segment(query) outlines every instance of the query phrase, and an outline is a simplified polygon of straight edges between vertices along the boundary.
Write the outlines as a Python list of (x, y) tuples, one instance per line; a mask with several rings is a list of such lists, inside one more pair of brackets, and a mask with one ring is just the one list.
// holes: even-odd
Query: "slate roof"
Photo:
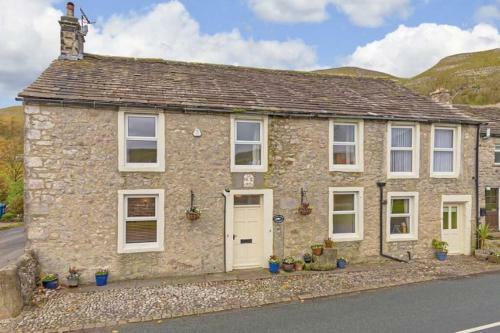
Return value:
[(54, 60), (38, 79), (18, 95), (20, 100), (38, 100), (50, 102), (109, 104), (124, 106), (136, 106), (166, 108), (180, 108), (184, 110), (230, 111), (265, 112), (271, 114), (305, 115), (312, 116), (338, 116), (368, 118), (404, 119), (419, 121), (439, 121), (477, 123), (472, 117), (451, 106), (440, 105), (387, 79), (358, 78), (294, 71), (261, 69), (235, 66), (181, 62), (156, 59), (143, 59), (103, 56), (85, 54), (83, 60)]
[(471, 117), (478, 119), (483, 119), (484, 124), (481, 127), (481, 131), (485, 133), (486, 128), (490, 128), (490, 133), (492, 136), (496, 136), (500, 137), (500, 105), (481, 106), (457, 105), (455, 106), (458, 107)]

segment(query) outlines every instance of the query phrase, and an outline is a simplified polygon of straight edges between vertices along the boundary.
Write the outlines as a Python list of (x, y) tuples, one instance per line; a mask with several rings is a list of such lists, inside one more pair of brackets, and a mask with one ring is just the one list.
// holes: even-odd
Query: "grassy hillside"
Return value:
[(315, 71), (316, 73), (325, 74), (338, 75), (343, 76), (366, 77), (378, 78), (397, 79), (397, 78), (389, 74), (377, 71), (365, 69), (357, 67), (338, 67), (340, 68), (335, 68), (319, 70)]
[(426, 71), (412, 78), (408, 79), (398, 78), (385, 73), (354, 67), (343, 67), (317, 71), (315, 72), (336, 75), (344, 75), (362, 77), (374, 77), (392, 79), (396, 80), (405, 86), (423, 95), (428, 95), (439, 88), (443, 88), (448, 89), (453, 97), (452, 103), (457, 104), (483, 105), (500, 103), (500, 48), (496, 49), (478, 52), (459, 54), (444, 58), (435, 65)]
[(0, 108), (0, 139), (7, 140), (23, 140), (23, 125), (24, 119), (23, 110), (22, 106), (11, 106), (13, 107)]
[(430, 69), (410, 79), (404, 80), (400, 80), (404, 85), (422, 94), (426, 95), (435, 90), (442, 87), (450, 90), (453, 97), (453, 103), (458, 104), (467, 104), (476, 105), (495, 104), (500, 103), (500, 48), (497, 49), (479, 52), (460, 54), (447, 57), (443, 59)]

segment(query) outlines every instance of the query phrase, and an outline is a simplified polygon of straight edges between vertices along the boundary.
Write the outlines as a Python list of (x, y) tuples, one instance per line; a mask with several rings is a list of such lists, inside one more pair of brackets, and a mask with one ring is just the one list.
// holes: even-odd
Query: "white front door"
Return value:
[(442, 240), (448, 242), (448, 250), (449, 254), (464, 254), (464, 236), (463, 227), (464, 229), (463, 220), (463, 206), (459, 204), (447, 203), (443, 203), (442, 230)]
[(251, 268), (260, 267), (262, 263), (262, 258), (264, 250), (263, 229), (263, 207), (261, 195), (234, 195), (234, 225), (233, 234), (234, 257), (233, 268)]

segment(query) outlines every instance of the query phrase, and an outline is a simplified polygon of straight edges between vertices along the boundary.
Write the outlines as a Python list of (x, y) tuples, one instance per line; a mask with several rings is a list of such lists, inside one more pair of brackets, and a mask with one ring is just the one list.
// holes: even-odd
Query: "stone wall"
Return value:
[[(117, 109), (105, 109), (35, 106), (28, 105), (25, 110), (26, 126), (25, 162), (26, 170), (26, 217), (29, 246), (35, 250), (45, 273), (57, 273), (64, 277), (69, 266), (81, 268), (83, 282), (93, 282), (93, 271), (101, 267), (110, 268), (110, 279), (122, 279), (224, 271), (224, 204), (223, 191), (234, 184), (230, 170), (230, 116), (223, 114), (192, 114), (167, 112), (165, 116), (166, 140), (166, 171), (162, 173), (119, 172), (117, 157)], [(386, 180), (385, 141), (387, 123), (383, 121), (365, 121), (364, 149), (365, 173), (328, 172), (328, 119), (273, 118), (269, 118), (269, 172), (255, 177), (274, 190), (274, 213), (286, 215), (286, 224), (274, 226), (274, 250), (279, 255), (296, 255), (309, 250), (309, 244), (328, 238), (328, 188), (332, 186), (364, 186), (364, 241), (338, 243), (339, 255), (358, 261), (377, 256), (379, 233), (377, 180)], [(463, 126), (463, 159), (460, 178), (456, 179), (437, 179), (429, 177), (430, 124), (421, 124), (420, 178), (408, 180), (387, 180), (386, 191), (419, 191), (419, 241), (386, 244), (386, 251), (394, 255), (405, 255), (408, 249), (416, 256), (429, 255), (431, 239), (440, 235), (441, 194), (473, 194), (475, 127)], [(117, 254), (117, 190), (149, 189), (165, 188), (165, 250), (161, 252)], [(188, 222), (183, 214), (189, 205), (191, 188), (202, 211), (201, 220)], [(313, 211), (310, 216), (302, 216), (297, 213), (301, 187), (306, 187)], [(191, 135), (196, 127), (202, 131), (201, 138)]]
[[(486, 187), (496, 188), (500, 188), (500, 166), (494, 164), (495, 159), (495, 155), (494, 151), (495, 147), (495, 144), (500, 144), (500, 137), (491, 137), (489, 138), (481, 138), (480, 143), (480, 148), (479, 161), (480, 165), (479, 178), (479, 207), (484, 208), (485, 206), (485, 195)], [(485, 223), (485, 217), (481, 217), (481, 223)]]

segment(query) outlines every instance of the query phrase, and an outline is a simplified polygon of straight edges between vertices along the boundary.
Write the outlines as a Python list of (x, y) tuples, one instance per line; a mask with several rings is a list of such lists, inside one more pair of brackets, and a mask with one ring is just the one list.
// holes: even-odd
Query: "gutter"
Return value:
[(315, 112), (299, 110), (295, 111), (271, 111), (270, 108), (247, 108), (235, 106), (206, 107), (200, 106), (176, 104), (159, 104), (116, 102), (90, 101), (86, 100), (60, 100), (40, 98), (29, 98), (17, 97), (15, 101), (51, 104), (61, 106), (70, 105), (89, 106), (94, 108), (101, 107), (117, 107), (144, 108), (168, 111), (195, 112), (225, 113), (264, 115), (280, 117), (296, 117), (319, 118), (331, 118), (358, 119), (396, 121), (406, 121), (426, 123), (466, 124), (470, 124), (475, 125), (485, 123), (480, 121), (468, 120), (444, 119), (420, 117), (417, 118), (413, 117), (377, 115), (372, 111), (373, 115), (357, 115), (328, 112)]
[(479, 157), (480, 135), (480, 125), (477, 125), (476, 135), (476, 139), (475, 170), (475, 193), (476, 227), (475, 233), (476, 239), (476, 249), (480, 249), (480, 239), (477, 230), (480, 224), (479, 191)]
[(224, 267), (224, 273), (227, 273), (226, 264), (226, 219), (227, 199), (227, 195), (228, 195), (230, 191), (226, 188), (223, 193), (221, 193), (224, 199), (224, 207), (223, 212), (224, 210), (223, 225), (223, 241), (224, 239), (223, 246), (223, 253), (224, 257), (223, 261)]
[(411, 258), (411, 254), (408, 250), (408, 254), (409, 260), (405, 260), (388, 255), (383, 252), (383, 229), (384, 231), (383, 224), (383, 206), (387, 204), (387, 202), (384, 198), (384, 188), (386, 184), (385, 182), (381, 181), (380, 181), (376, 183), (379, 188), (379, 212), (380, 232), (379, 253), (382, 257), (396, 261), (405, 263), (409, 263), (409, 261)]

